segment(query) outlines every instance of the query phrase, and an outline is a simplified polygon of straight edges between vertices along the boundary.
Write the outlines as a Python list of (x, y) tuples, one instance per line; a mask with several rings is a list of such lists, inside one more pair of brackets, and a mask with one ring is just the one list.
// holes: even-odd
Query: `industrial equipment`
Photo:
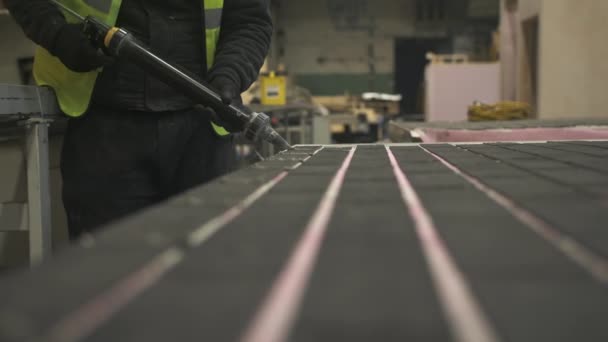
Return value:
[[(283, 65), (279, 65), (276, 71), (268, 71), (266, 65), (262, 69), (258, 82), (254, 83), (243, 95), (244, 102), (249, 104), (250, 109), (266, 113), (270, 118), (273, 128), (291, 144), (327, 144), (331, 142), (329, 110), (315, 101), (309, 90), (296, 85)], [(262, 155), (268, 155), (263, 151), (271, 146), (260, 146)]]
[(287, 105), (287, 80), (285, 75), (281, 74), (272, 71), (265, 74), (260, 74), (261, 105), (282, 106)]
[(331, 127), (332, 138), (335, 142), (342, 143), (370, 143), (384, 140), (385, 123), (391, 118), (399, 114), (399, 102), (401, 96), (397, 95), (374, 93), (364, 93), (359, 96), (319, 96), (315, 97), (315, 101), (324, 106), (332, 113), (329, 116)]

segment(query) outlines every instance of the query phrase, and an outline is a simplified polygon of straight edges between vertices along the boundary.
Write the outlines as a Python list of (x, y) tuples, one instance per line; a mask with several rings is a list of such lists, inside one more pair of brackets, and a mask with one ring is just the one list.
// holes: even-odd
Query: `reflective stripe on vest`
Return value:
[[(39, 86), (49, 86), (54, 89), (61, 109), (68, 116), (77, 117), (85, 113), (88, 108), (92, 95), (95, 83), (101, 70), (84, 73), (77, 73), (70, 70), (61, 63), (59, 59), (53, 56), (44, 48), (38, 47), (35, 53), (35, 61), (33, 69), (34, 78)], [(94, 16), (110, 26), (114, 26), (123, 0), (59, 0), (65, 5), (83, 16)], [(204, 0), (205, 31), (207, 67), (211, 68), (215, 58), (216, 47), (219, 37), (224, 0)], [(215, 132), (219, 135), (225, 135), (230, 134), (225, 129), (212, 123)], [(78, 22), (70, 15), (65, 14), (67, 22)]]

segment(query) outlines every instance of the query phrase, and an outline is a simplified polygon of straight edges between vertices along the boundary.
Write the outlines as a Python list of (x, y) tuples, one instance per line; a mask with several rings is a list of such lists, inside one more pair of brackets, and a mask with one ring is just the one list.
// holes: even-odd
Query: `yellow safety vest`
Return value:
[[(101, 70), (84, 73), (73, 72), (61, 63), (59, 59), (51, 55), (45, 48), (37, 47), (35, 54), (35, 60), (33, 70), (34, 77), (38, 85), (49, 86), (54, 89), (62, 112), (72, 117), (78, 117), (85, 113), (89, 106), (96, 80)], [(94, 16), (109, 25), (114, 26), (117, 20), (122, 0), (59, 0), (65, 5), (83, 16)], [(219, 39), (222, 13), (224, 0), (203, 0), (204, 5), (205, 21), (207, 68), (211, 68), (214, 62), (217, 43)], [(229, 134), (225, 129), (212, 123), (215, 132), (219, 135), (225, 135)], [(77, 22), (76, 18), (66, 14), (67, 22)]]

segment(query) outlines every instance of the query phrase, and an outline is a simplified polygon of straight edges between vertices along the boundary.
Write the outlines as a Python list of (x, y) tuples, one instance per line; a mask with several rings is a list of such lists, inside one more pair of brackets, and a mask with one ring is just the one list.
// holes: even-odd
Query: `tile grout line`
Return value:
[(438, 155), (421, 146), (424, 151), (432, 156), (452, 171), (463, 178), (472, 185), (510, 213), (512, 215), (542, 238), (555, 247), (599, 281), (608, 285), (608, 261), (590, 250), (573, 238), (563, 233), (546, 222), (511, 199), (486, 185), (477, 178), (473, 177)]
[[(560, 147), (558, 143), (550, 143), (552, 144), (547, 143), (545, 147), (545, 145), (537, 145), (540, 147), (548, 150), (555, 151), (563, 152), (565, 154), (581, 154), (585, 156), (586, 157), (590, 157), (602, 159), (606, 158), (606, 155), (598, 155), (590, 153), (591, 152), (575, 151), (562, 149), (558, 148)], [(570, 144), (567, 146), (572, 147), (577, 147), (577, 145)], [(591, 148), (591, 147), (584, 145), (580, 145), (583, 147)], [(599, 150), (598, 152), (602, 151), (607, 152), (604, 150)]]
[(184, 250), (175, 247), (171, 247), (156, 257), (150, 262), (124, 278), (112, 287), (110, 291), (103, 292), (94, 299), (68, 315), (51, 328), (46, 337), (39, 340), (59, 342), (79, 341), (89, 335), (138, 295), (153, 285), (184, 259)]
[(353, 146), (336, 173), (322, 198), (288, 260), (274, 282), (266, 297), (255, 314), (240, 340), (244, 342), (282, 342), (287, 340), (302, 301), (329, 224), (347, 172), (357, 148)]
[(474, 295), (462, 271), (458, 268), (445, 243), (438, 232), (432, 219), (406, 175), (399, 165), (389, 146), (385, 147), (404, 202), (414, 223), (416, 232), (420, 241), (433, 281), (439, 299), (454, 339), (459, 342), (496, 342), (501, 341), (483, 312), (481, 307)]
[[(608, 202), (604, 201), (605, 198), (601, 195), (594, 193), (574, 184), (565, 182), (562, 180), (544, 174), (540, 171), (515, 164), (507, 159), (501, 159), (497, 156), (484, 153), (470, 149), (466, 146), (454, 146), (463, 151), (469, 152), (482, 158), (494, 161), (499, 162), (506, 166), (512, 167), (525, 172), (530, 176), (534, 176), (534, 177), (571, 190), (583, 195), (590, 199), (599, 200), (600, 204), (606, 206)], [(527, 152), (523, 152), (515, 149), (510, 149), (506, 147), (498, 147), (507, 151), (521, 153), (544, 158), (543, 161), (555, 162), (556, 163), (561, 163), (566, 166), (574, 168), (574, 167), (588, 171), (602, 174), (602, 172), (580, 165), (573, 164), (557, 159), (551, 159), (537, 155), (533, 155)]]
[(321, 147), (290, 169), (283, 171), (269, 181), (258, 188), (244, 199), (218, 216), (209, 221), (188, 235), (186, 247), (172, 246), (141, 267), (116, 282), (113, 286), (99, 294), (61, 319), (48, 330), (45, 334), (33, 340), (48, 340), (54, 342), (69, 342), (83, 340), (106, 322), (116, 313), (145, 291), (154, 285), (166, 274), (180, 263), (189, 249), (196, 248), (211, 237), (218, 231), (236, 218), (279, 183), (293, 170), (301, 166), (325, 147)]
[[(565, 163), (566, 165), (570, 165), (576, 167), (594, 171), (597, 172), (603, 173), (607, 170), (602, 170), (598, 168), (594, 168), (587, 165), (583, 163), (568, 161), (557, 159), (555, 157), (545, 156), (536, 152), (532, 152), (523, 150), (519, 150), (509, 146), (495, 145), (498, 147), (505, 150), (512, 151), (525, 154), (546, 160), (557, 162)], [(529, 146), (522, 144), (522, 146), (529, 147)], [(592, 158), (591, 156), (587, 158)]]
[[(574, 141), (564, 142), (567, 144), (571, 146), (577, 146), (592, 147), (597, 149), (604, 150), (608, 149), (608, 145), (603, 145), (605, 146), (590, 144), (593, 143), (604, 142), (608, 142), (608, 140), (603, 140), (605, 141)], [(558, 142), (560, 143), (564, 143), (563, 141)]]

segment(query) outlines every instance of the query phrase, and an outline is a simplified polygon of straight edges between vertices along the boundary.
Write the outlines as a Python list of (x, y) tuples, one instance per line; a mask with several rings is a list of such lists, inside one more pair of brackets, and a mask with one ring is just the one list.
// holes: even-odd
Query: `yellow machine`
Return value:
[(260, 81), (261, 98), (261, 102), (263, 105), (278, 106), (282, 106), (286, 105), (287, 101), (287, 81), (286, 76), (282, 75), (278, 75), (274, 72), (271, 72), (266, 75), (262, 75)]

